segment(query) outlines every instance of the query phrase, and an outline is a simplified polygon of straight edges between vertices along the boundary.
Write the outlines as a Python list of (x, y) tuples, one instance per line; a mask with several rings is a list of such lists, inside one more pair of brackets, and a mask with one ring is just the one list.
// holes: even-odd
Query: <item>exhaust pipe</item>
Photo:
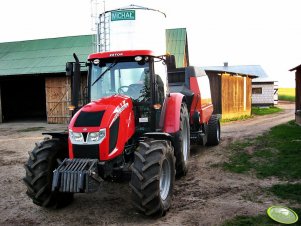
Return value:
[(73, 55), (75, 62), (67, 62), (66, 65), (66, 76), (69, 77), (70, 75), (71, 79), (71, 103), (68, 107), (68, 109), (72, 112), (71, 115), (72, 116), (78, 111), (79, 107), (79, 102), (81, 83), (81, 73), (80, 68), (81, 66), (78, 58), (76, 54), (74, 52)]

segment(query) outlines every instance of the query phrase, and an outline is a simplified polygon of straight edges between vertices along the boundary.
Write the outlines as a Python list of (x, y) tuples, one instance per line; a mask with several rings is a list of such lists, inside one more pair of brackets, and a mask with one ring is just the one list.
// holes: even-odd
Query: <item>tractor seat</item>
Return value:
[(132, 99), (137, 100), (143, 95), (144, 84), (132, 84), (128, 86), (130, 87), (129, 88), (127, 92), (126, 91), (126, 95), (130, 96)]

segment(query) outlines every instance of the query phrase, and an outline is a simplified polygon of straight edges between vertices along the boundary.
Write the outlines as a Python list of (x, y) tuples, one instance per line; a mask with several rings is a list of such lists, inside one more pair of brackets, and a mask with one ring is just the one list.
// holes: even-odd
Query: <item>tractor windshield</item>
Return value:
[(149, 70), (149, 63), (145, 62), (127, 61), (110, 61), (108, 62), (101, 62), (98, 64), (92, 64), (91, 73), (91, 100), (95, 100), (99, 99), (103, 97), (110, 96), (116, 94), (122, 94), (126, 95), (130, 97), (136, 101), (148, 101), (150, 97)]

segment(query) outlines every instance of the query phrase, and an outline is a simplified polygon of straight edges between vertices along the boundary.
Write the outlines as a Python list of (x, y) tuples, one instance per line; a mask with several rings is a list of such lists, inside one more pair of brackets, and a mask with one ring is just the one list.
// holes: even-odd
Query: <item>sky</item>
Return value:
[[(300, 16), (301, 0), (295, 0), (187, 0), (183, 1), (177, 0), (106, 0), (106, 10), (134, 4), (159, 9), (167, 14), (166, 20), (167, 28), (187, 28), (190, 64), (196, 66), (222, 66), (225, 61), (231, 65), (261, 65), (271, 79), (279, 82), (279, 87), (295, 87), (294, 73), (287, 70), (301, 64), (301, 21)], [(3, 0), (0, 3), (0, 42), (6, 42), (68, 36), (88, 34), (92, 34), (91, 0), (15, 0), (11, 1)]]

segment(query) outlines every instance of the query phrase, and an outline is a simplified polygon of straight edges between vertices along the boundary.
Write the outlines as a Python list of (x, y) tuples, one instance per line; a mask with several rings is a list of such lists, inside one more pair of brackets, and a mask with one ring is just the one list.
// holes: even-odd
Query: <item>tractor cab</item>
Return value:
[(89, 99), (92, 101), (96, 101), (102, 98), (117, 95), (124, 95), (130, 97), (133, 103), (135, 116), (136, 132), (139, 134), (147, 132), (159, 130), (159, 123), (160, 115), (163, 104), (164, 98), (167, 92), (167, 72), (165, 64), (165, 59), (162, 57), (157, 57), (153, 55), (152, 51), (147, 51), (132, 51), (110, 52), (93, 54), (89, 56), (88, 60), (90, 61), (89, 76)]

